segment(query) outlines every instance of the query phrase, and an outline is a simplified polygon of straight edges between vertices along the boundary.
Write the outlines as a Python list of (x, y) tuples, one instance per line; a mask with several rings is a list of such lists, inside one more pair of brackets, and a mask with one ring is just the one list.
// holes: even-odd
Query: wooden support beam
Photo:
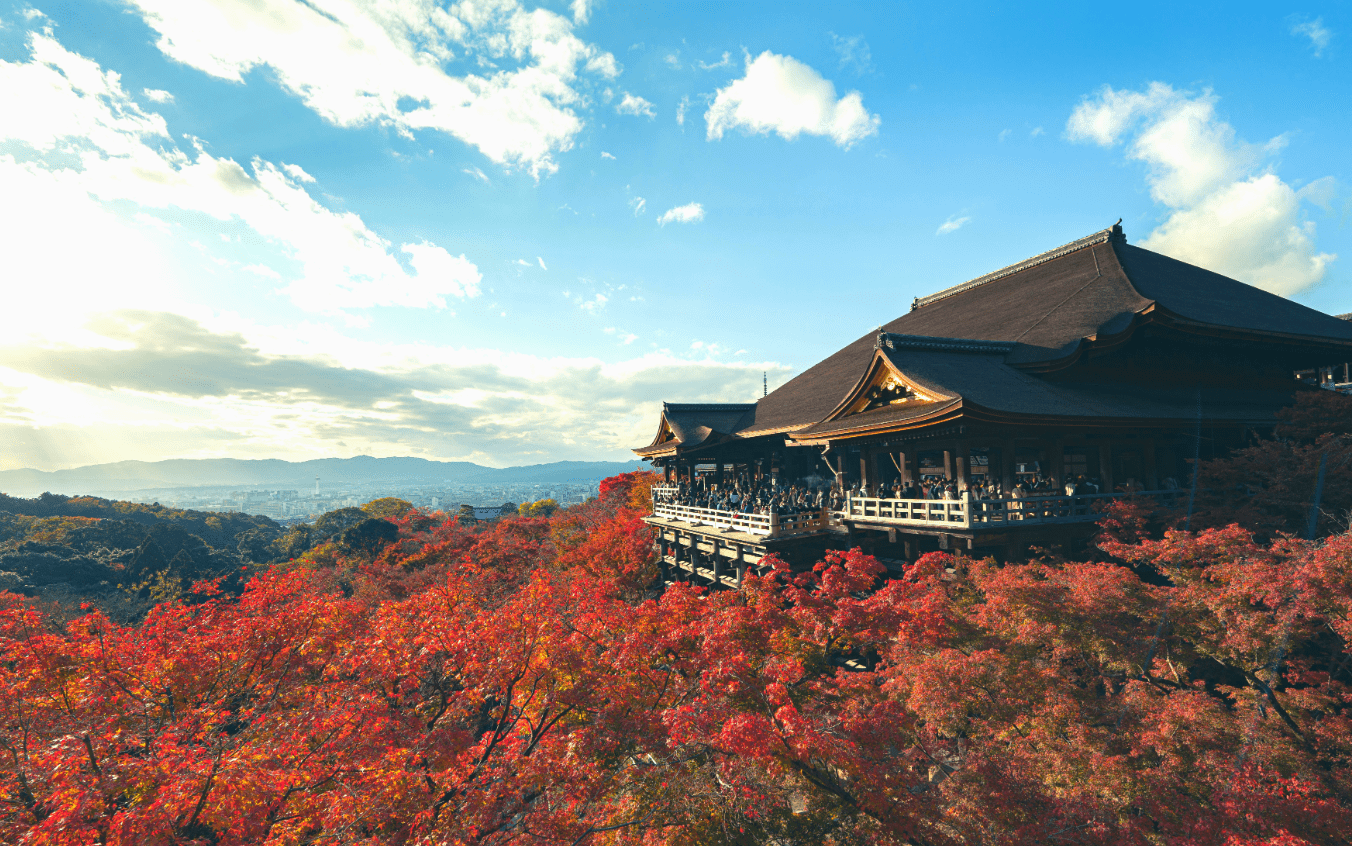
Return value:
[(943, 453), (944, 459), (944, 474), (946, 478), (950, 479), (954, 478), (953, 450), (946, 448)]
[(1155, 440), (1151, 439), (1142, 442), (1143, 466), (1145, 478), (1144, 482), (1146, 490), (1160, 490), (1157, 465)]
[(1014, 443), (1010, 440), (1006, 440), (1000, 443), (1000, 470), (1002, 490), (1011, 491), (1014, 485)]
[(1106, 493), (1111, 493), (1114, 489), (1112, 458), (1112, 447), (1111, 443), (1100, 444), (1100, 469), (1102, 489), (1101, 492)]
[(898, 463), (901, 475), (901, 481), (903, 485), (911, 483), (914, 479), (912, 466), (916, 457), (916, 451), (913, 449), (908, 452), (901, 452), (898, 457)]
[(1064, 459), (1065, 449), (1065, 440), (1062, 436), (1052, 440), (1049, 449), (1050, 475), (1057, 488), (1063, 488), (1066, 481)]
[(968, 465), (970, 461), (970, 442), (962, 438), (955, 445), (955, 464), (956, 477), (960, 490), (966, 490), (968, 483)]

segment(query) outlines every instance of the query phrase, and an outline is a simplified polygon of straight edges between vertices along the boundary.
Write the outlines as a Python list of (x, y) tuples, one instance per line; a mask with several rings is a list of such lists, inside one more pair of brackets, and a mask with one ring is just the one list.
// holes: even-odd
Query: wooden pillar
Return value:
[(964, 439), (956, 442), (954, 461), (957, 482), (960, 490), (966, 490), (968, 483), (968, 466), (970, 459), (970, 442)]
[(1107, 443), (1100, 445), (1100, 468), (1102, 492), (1109, 493), (1114, 490), (1114, 486), (1112, 464), (1112, 450), (1111, 443)]
[(715, 481), (721, 490), (724, 480), (724, 475), (725, 465), (721, 459), (715, 463)]
[(869, 475), (868, 460), (868, 450), (861, 450), (860, 457), (860, 480), (864, 490), (867, 491), (872, 480)]
[(722, 582), (721, 578), (723, 573), (722, 556), (715, 541), (715, 548), (712, 557), (711, 566), (713, 573), (713, 584), (715, 588), (722, 587)]
[(1050, 475), (1055, 486), (1059, 488), (1063, 487), (1065, 483), (1064, 463), (1065, 439), (1060, 437), (1052, 440), (1048, 447), (1050, 470)]
[(1147, 490), (1159, 490), (1159, 482), (1156, 455), (1156, 445), (1153, 439), (1142, 441), (1143, 470), (1145, 478), (1142, 480)]
[(909, 452), (901, 452), (898, 456), (898, 463), (900, 470), (902, 485), (910, 484), (914, 479), (912, 465), (915, 460), (916, 456), (914, 449)]
[(945, 449), (943, 454), (944, 456), (944, 475), (949, 479), (954, 478), (953, 453), (952, 449)]
[(879, 471), (878, 451), (876, 448), (868, 451), (869, 489), (870, 495), (876, 497), (881, 496), (881, 475)]
[(1011, 491), (1014, 485), (1014, 448), (1013, 441), (1007, 440), (1000, 444), (1001, 467), (1000, 471), (1002, 490), (1006, 492)]

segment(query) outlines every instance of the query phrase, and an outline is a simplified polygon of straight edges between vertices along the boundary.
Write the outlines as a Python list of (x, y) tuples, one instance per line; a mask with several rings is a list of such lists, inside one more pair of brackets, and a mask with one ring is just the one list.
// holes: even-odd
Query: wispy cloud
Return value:
[(596, 293), (592, 299), (580, 302), (579, 306), (582, 310), (594, 314), (599, 310), (604, 308), (609, 299), (605, 294), (600, 293)]
[(1331, 42), (1334, 33), (1325, 26), (1321, 17), (1313, 20), (1301, 20), (1293, 21), (1290, 31), (1292, 35), (1307, 37), (1310, 41), (1313, 52), (1316, 57), (1320, 57)]
[(698, 61), (697, 66), (703, 70), (711, 70), (731, 66), (732, 62), (731, 53), (724, 51), (719, 62), (711, 63), (707, 63), (703, 61)]
[(656, 116), (652, 103), (645, 99), (625, 91), (622, 98), (615, 110), (621, 114), (640, 116), (645, 116), (652, 120)]
[(141, 93), (149, 100), (158, 104), (166, 104), (171, 103), (175, 100), (173, 94), (165, 90), (145, 88)]
[(683, 95), (676, 108), (676, 120), (677, 124), (683, 126), (688, 108), (690, 104), (690, 100), (688, 96)]
[(629, 204), (635, 217), (640, 216), (646, 211), (646, 200), (642, 197), (635, 197), (630, 200)]
[(951, 233), (961, 228), (971, 220), (970, 216), (961, 216), (961, 217), (954, 215), (941, 224), (936, 231), (936, 235), (943, 235)]
[(616, 160), (616, 156), (606, 151), (602, 151), (600, 155), (602, 159)]
[[(556, 170), (555, 154), (570, 148), (585, 124), (577, 109), (593, 79), (612, 80), (621, 72), (615, 57), (578, 37), (573, 28), (587, 20), (589, 3), (575, 3), (572, 19), (544, 8), (527, 8), (516, 0), (445, 7), (430, 3), (365, 4), (349, 3), (218, 3), (211, 0), (127, 0), (145, 23), (159, 34), (154, 44), (169, 58), (222, 79), (240, 83), (253, 68), (269, 67), (269, 77), (326, 121), (347, 128), (381, 123), (408, 137), (423, 129), (448, 134), (474, 147), (496, 164), (520, 166), (538, 177)], [(452, 58), (468, 58), (467, 66), (490, 68), (492, 73), (457, 76), (444, 70)]]
[(692, 202), (687, 204), (669, 209), (657, 218), (657, 223), (664, 227), (668, 222), (682, 223), (691, 223), (703, 221), (705, 214), (701, 203)]
[(542, 257), (537, 257), (537, 261), (541, 269), (547, 271), (548, 269)]
[(479, 167), (463, 168), (462, 173), (469, 175), (487, 184), (491, 184), (489, 177)]
[(853, 69), (856, 73), (865, 74), (872, 70), (871, 54), (868, 44), (862, 35), (843, 37), (831, 32), (830, 36), (833, 48), (839, 57), (839, 65), (842, 69), (847, 67)]

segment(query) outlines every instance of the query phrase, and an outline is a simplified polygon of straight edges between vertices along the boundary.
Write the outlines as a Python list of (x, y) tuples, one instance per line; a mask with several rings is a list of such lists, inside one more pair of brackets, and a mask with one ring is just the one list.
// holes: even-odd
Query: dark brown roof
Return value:
[[(1074, 352), (1083, 339), (1114, 335), (1128, 328), (1135, 317), (1157, 303), (1185, 321), (1232, 329), (1305, 337), (1323, 341), (1352, 342), (1352, 325), (1251, 286), (1126, 243), (1120, 227), (1115, 226), (1017, 264), (917, 300), (911, 311), (882, 327), (886, 333), (1008, 342), (1014, 346), (1002, 363), (1027, 366), (1059, 360)], [(797, 430), (824, 420), (855, 384), (872, 355), (876, 333), (869, 334), (848, 345), (760, 400), (748, 424), (737, 433), (742, 436)], [(963, 379), (964, 388), (975, 383)]]
[[(676, 448), (684, 450), (716, 442), (731, 435), (744, 425), (755, 408), (755, 404), (718, 404), (664, 403), (661, 423), (652, 444), (634, 452), (644, 455), (670, 451)], [(669, 430), (673, 437), (669, 440), (662, 437)]]
[[(1164, 388), (1114, 385), (1110, 387), (1051, 382), (1010, 365), (998, 354), (956, 350), (946, 351), (902, 348), (885, 352), (895, 368), (920, 387), (955, 399), (892, 408), (886, 407), (818, 423), (796, 431), (795, 438), (812, 438), (844, 435), (921, 420), (961, 407), (964, 416), (1068, 418), (1142, 424), (1151, 421), (1192, 419), (1197, 414), (1198, 390), (1193, 387)], [(1209, 420), (1271, 421), (1273, 410), (1288, 404), (1297, 384), (1293, 381), (1289, 391), (1260, 390), (1203, 389), (1200, 399), (1204, 417)]]
[(1132, 283), (1142, 296), (1157, 302), (1175, 314), (1198, 323), (1292, 336), (1352, 340), (1352, 325), (1346, 321), (1210, 271), (1142, 248), (1123, 243), (1116, 246), (1117, 252)]

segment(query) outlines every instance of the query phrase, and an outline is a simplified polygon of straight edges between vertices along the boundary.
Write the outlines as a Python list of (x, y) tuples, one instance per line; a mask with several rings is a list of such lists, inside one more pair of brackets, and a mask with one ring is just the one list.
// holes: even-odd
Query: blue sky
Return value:
[(1108, 226), (1121, 216), (1129, 240), (1335, 313), (1352, 311), (1352, 185), (1346, 6), (1042, 4), (1038, 10), (928, 4), (514, 2), (155, 0), (0, 3), (0, 250), (7, 307), (0, 314), (0, 468), (54, 468), (134, 458), (406, 455), (504, 465), (571, 459), (621, 459), (652, 436), (660, 400), (747, 401), (776, 385), (930, 293)]

